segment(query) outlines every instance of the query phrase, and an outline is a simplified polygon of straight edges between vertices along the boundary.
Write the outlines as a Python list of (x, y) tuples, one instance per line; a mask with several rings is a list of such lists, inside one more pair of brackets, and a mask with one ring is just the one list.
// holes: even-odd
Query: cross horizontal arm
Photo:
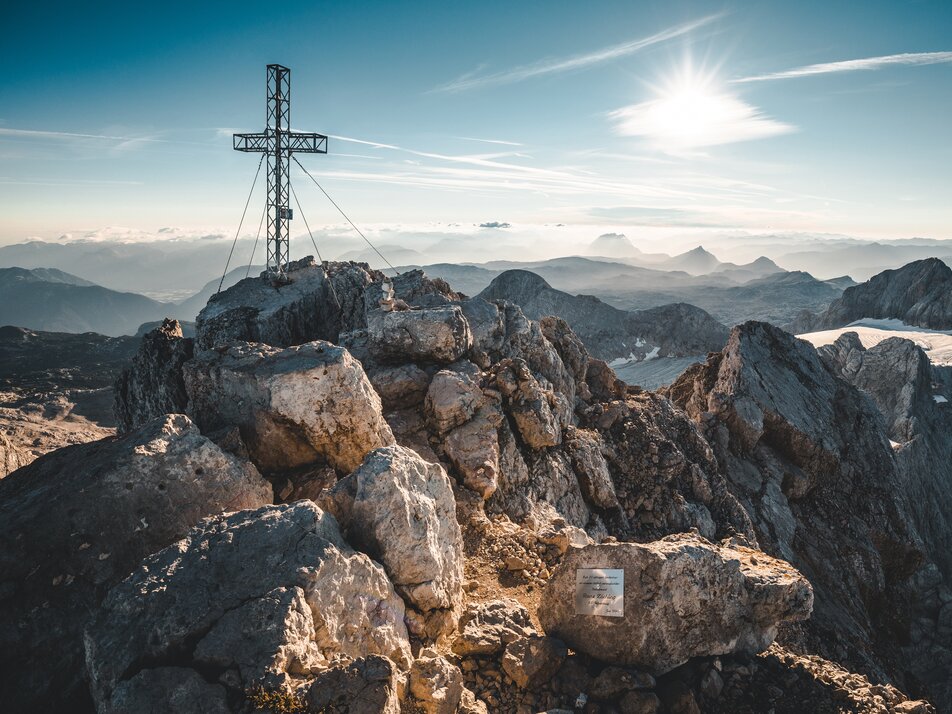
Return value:
[(327, 136), (317, 133), (295, 132), (284, 132), (283, 135), (285, 148), (294, 152), (307, 153), (327, 153)]
[(269, 151), (268, 143), (269, 135), (262, 133), (248, 133), (244, 134), (233, 134), (233, 146), (234, 150), (246, 152), (256, 152), (265, 153)]
[[(280, 148), (285, 151), (305, 153), (327, 153), (327, 136), (317, 133), (281, 131), (280, 136)], [(263, 133), (242, 133), (233, 135), (233, 147), (236, 151), (265, 153), (271, 150), (268, 143), (274, 139), (274, 132), (267, 132)]]

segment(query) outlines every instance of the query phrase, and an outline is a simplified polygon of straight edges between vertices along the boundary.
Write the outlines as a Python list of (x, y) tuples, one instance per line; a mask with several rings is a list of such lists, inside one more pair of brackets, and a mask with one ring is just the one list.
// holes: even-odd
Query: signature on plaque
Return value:
[(575, 610), (577, 615), (596, 615), (612, 617), (624, 617), (624, 569), (616, 569), (578, 568), (576, 572)]

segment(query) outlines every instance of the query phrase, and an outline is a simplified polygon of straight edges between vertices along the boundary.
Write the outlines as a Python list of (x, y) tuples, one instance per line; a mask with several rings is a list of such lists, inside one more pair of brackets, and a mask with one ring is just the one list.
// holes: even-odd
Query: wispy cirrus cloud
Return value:
[(155, 143), (162, 144), (183, 144), (201, 146), (206, 146), (208, 142), (201, 142), (162, 138), (153, 135), (133, 136), (126, 136), (107, 134), (98, 134), (48, 130), (41, 130), (0, 127), (0, 137), (8, 136), (13, 138), (75, 142), (103, 141), (113, 144), (113, 148), (119, 150), (127, 150), (137, 148), (142, 145)]
[(463, 140), (509, 146), (523, 146), (523, 144), (519, 142), (505, 140), (470, 137), (457, 137)]
[(430, 93), (455, 93), (477, 88), (515, 83), (541, 76), (583, 69), (635, 53), (654, 45), (683, 36), (708, 24), (719, 18), (721, 14), (713, 14), (694, 21), (671, 27), (651, 35), (600, 49), (589, 53), (576, 55), (565, 58), (552, 58), (494, 73), (484, 74), (481, 69), (468, 73), (446, 84), (431, 89)]
[(952, 51), (937, 52), (905, 53), (808, 65), (787, 70), (745, 77), (732, 80), (734, 84), (776, 80), (846, 72), (877, 70), (892, 66), (917, 66), (952, 63)]

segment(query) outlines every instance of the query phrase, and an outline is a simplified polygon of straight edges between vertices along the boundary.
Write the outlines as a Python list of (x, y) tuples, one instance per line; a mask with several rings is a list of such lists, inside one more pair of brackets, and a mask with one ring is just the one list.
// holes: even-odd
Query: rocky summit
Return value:
[[(822, 353), (777, 328), (754, 322), (734, 328), (723, 346), (661, 393), (626, 386), (560, 315), (532, 314), (500, 296), (468, 297), (418, 270), (391, 277), (359, 263), (318, 264), (306, 258), (291, 265), (287, 285), (249, 277), (211, 299), (197, 320), (194, 340), (170, 320), (146, 335), (115, 388), (118, 435), (48, 453), (0, 480), (0, 634), (4, 704), (16, 712), (313, 712), (465, 714), (560, 712), (936, 712), (952, 708), (952, 597), (947, 551), (950, 490), (931, 472), (944, 467), (946, 418), (920, 349), (890, 342), (869, 351), (847, 338)], [(657, 334), (679, 330), (676, 311), (657, 315)]]

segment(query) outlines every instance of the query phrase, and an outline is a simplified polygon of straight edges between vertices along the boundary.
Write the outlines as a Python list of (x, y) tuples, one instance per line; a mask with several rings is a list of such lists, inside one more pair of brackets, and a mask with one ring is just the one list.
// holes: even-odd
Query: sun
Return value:
[(652, 99), (617, 110), (610, 115), (617, 123), (617, 132), (623, 135), (644, 137), (658, 148), (669, 153), (691, 152), (700, 148), (771, 136), (787, 132), (790, 128), (763, 115), (757, 108), (750, 105), (728, 90), (717, 78), (715, 73), (701, 71), (684, 65), (678, 74), (668, 79), (659, 86), (652, 87), (654, 95)]

